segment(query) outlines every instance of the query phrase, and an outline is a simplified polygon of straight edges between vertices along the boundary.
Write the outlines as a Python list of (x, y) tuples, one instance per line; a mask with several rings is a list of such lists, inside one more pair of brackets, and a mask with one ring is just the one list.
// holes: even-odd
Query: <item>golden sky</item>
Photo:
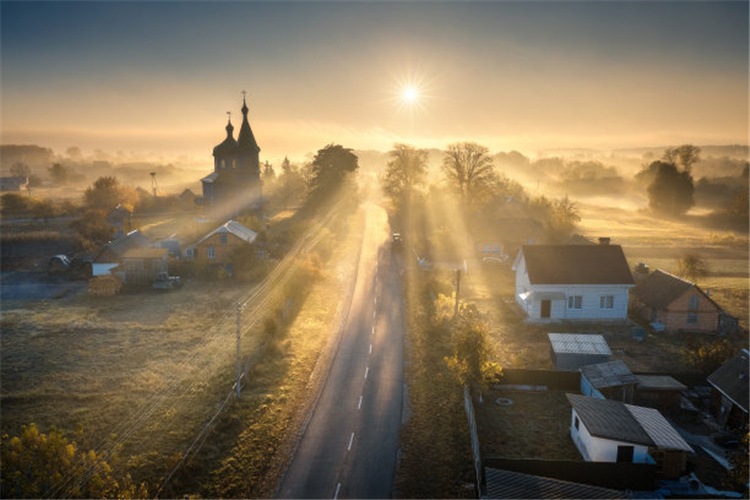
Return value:
[[(247, 91), (250, 119), (263, 159), (300, 158), (332, 142), (356, 149), (388, 150), (396, 141), (440, 149), (457, 140), (474, 140), (496, 151), (516, 149), (528, 154), (547, 148), (608, 148), (647, 146), (748, 143), (748, 2), (465, 2), (384, 2), (87, 2), (73, 3), (2, 2), (2, 144), (35, 143), (63, 153), (68, 146), (162, 156), (186, 155), (209, 161), (212, 148), (223, 140), (228, 110), (236, 127), (241, 119), (242, 89)], [(401, 98), (405, 87), (414, 88), (411, 103)]]

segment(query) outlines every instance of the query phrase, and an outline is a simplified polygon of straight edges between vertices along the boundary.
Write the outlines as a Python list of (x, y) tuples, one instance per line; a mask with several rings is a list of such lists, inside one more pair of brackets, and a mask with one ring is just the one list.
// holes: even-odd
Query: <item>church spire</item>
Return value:
[(248, 150), (257, 152), (261, 151), (256, 141), (248, 120), (248, 112), (249, 110), (247, 106), (245, 96), (246, 93), (243, 89), (243, 105), (241, 109), (243, 115), (243, 119), (238, 138), (238, 145), (240, 150)]

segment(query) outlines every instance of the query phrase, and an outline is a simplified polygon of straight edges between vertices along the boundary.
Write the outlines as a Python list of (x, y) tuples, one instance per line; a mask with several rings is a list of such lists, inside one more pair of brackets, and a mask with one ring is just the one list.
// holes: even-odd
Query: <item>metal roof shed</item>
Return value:
[(548, 333), (551, 346), (551, 359), (557, 370), (574, 371), (584, 366), (601, 363), (609, 361), (612, 353), (604, 337), (598, 334), (580, 334)]

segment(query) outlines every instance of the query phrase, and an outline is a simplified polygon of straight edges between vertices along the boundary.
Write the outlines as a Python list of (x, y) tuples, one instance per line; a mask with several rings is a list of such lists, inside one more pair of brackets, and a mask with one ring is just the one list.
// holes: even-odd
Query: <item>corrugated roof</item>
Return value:
[(485, 468), (485, 474), (487, 489), (487, 498), (496, 499), (621, 499), (632, 498), (626, 492), (595, 486), (509, 471), (490, 468)]
[(553, 351), (558, 354), (562, 353), (575, 354), (586, 354), (611, 356), (612, 352), (603, 336), (598, 334), (576, 334), (554, 333), (548, 333), (548, 337), (552, 346)]
[(585, 366), (580, 369), (582, 374), (594, 388), (602, 388), (628, 385), (637, 383), (637, 379), (625, 363), (620, 360), (616, 360), (603, 363)]
[(687, 386), (670, 376), (664, 375), (645, 375), (637, 374), (635, 376), (638, 381), (638, 389), (659, 390), (678, 390), (682, 391), (687, 389)]
[(743, 349), (737, 356), (720, 367), (708, 377), (708, 382), (730, 399), (746, 413), (748, 413), (748, 395), (750, 391), (750, 385), (748, 382), (748, 351)]
[(668, 450), (682, 450), (692, 452), (693, 450), (668, 421), (662, 415), (659, 411), (653, 408), (625, 404), (625, 406), (654, 442), (657, 448)]
[(621, 247), (617, 245), (524, 245), (522, 250), (529, 278), (531, 284), (607, 284), (634, 285), (633, 277)]
[(214, 235), (221, 233), (229, 233), (249, 243), (253, 243), (258, 235), (255, 232), (238, 222), (230, 219), (229, 221), (212, 231), (206, 235), (192, 246), (195, 246)]
[(655, 444), (653, 440), (622, 402), (618, 401), (594, 398), (572, 394), (565, 394), (578, 416), (592, 436), (651, 446)]

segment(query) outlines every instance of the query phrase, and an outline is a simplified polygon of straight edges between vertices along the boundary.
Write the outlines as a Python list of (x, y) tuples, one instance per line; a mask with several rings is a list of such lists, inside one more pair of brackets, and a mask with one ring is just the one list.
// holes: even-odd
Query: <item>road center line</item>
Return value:
[(376, 312), (374, 309), (373, 314), (373, 318), (377, 317), (376, 316)]
[(372, 329), (372, 333), (374, 336), (375, 330), (375, 326), (373, 326)]
[(366, 366), (365, 377), (366, 378), (367, 378), (369, 371), (369, 366)]
[(372, 352), (372, 344), (370, 344), (369, 347), (369, 354), (373, 353)]
[(341, 485), (341, 483), (338, 483), (337, 485), (335, 494), (333, 498), (335, 500), (337, 500), (339, 493)]
[(377, 305), (377, 297), (375, 297), (374, 300), (374, 304)]
[(356, 409), (360, 410), (361, 408), (361, 406), (363, 401), (363, 397), (362, 394), (359, 398), (358, 408)]
[(347, 449), (347, 451), (350, 451), (353, 443), (354, 436), (354, 432), (352, 432), (350, 438), (349, 443)]

